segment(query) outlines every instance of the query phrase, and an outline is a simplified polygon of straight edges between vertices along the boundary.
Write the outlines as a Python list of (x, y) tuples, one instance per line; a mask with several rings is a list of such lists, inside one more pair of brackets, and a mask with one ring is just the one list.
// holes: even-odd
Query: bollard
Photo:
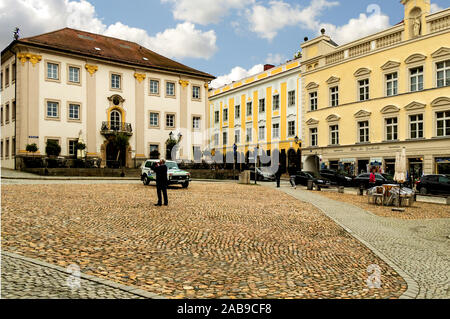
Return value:
[(316, 184), (316, 190), (320, 192), (321, 190), (321, 186), (318, 184)]
[(364, 186), (365, 185), (361, 184), (359, 190), (359, 195), (362, 196), (364, 195)]
[(307, 190), (313, 190), (313, 181), (312, 180), (308, 180), (307, 185)]
[(339, 193), (344, 194), (345, 187), (341, 186), (339, 186), (338, 191)]

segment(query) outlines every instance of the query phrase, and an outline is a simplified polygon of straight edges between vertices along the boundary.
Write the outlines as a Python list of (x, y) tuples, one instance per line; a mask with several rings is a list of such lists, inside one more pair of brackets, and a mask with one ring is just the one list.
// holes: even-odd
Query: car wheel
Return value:
[(147, 186), (148, 184), (149, 186), (150, 180), (147, 175), (145, 175), (143, 180), (143, 184)]
[(420, 190), (420, 194), (423, 195), (427, 195), (428, 191), (426, 187), (421, 187)]
[(188, 188), (189, 184), (188, 180), (186, 183), (185, 181), (182, 185), (183, 188)]

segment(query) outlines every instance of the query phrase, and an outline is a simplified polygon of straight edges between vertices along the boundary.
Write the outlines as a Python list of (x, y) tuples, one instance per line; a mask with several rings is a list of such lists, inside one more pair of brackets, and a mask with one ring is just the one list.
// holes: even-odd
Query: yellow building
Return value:
[(219, 151), (223, 154), (232, 152), (235, 144), (238, 152), (246, 162), (251, 161), (251, 154), (257, 146), (269, 156), (275, 150), (280, 150), (280, 159), (284, 168), (288, 163), (295, 164), (299, 167), (301, 155), (300, 150), (301, 140), (297, 138), (301, 132), (300, 122), (301, 108), (300, 89), (301, 91), (300, 60), (294, 60), (276, 67), (266, 64), (264, 72), (242, 79), (220, 88), (210, 91), (210, 148), (215, 151)]
[(322, 30), (322, 36), (302, 43), (302, 68), (303, 130), (304, 144), (303, 157), (305, 170), (315, 170), (326, 167), (345, 170), (358, 174), (374, 166), (387, 173), (394, 173), (396, 153), (405, 147), (408, 159), (409, 174), (417, 177), (423, 174), (450, 173), (450, 8), (430, 15), (430, 0), (402, 0), (405, 10), (404, 21), (386, 30), (341, 46), (336, 45)]

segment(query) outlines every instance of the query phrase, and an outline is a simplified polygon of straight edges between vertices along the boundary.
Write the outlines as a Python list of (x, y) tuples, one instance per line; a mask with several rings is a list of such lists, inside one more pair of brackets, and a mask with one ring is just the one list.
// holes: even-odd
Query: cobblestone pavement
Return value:
[(14, 254), (2, 253), (1, 277), (2, 281), (1, 290), (1, 298), (4, 299), (141, 299), (150, 297), (145, 293), (133, 293), (125, 291), (124, 289), (134, 289), (131, 287), (119, 286), (113, 283), (99, 282), (102, 280), (92, 280), (81, 278), (78, 279), (64, 269), (26, 258)]
[(327, 215), (349, 229), (354, 234), (374, 247), (388, 258), (417, 282), (419, 287), (415, 297), (420, 299), (427, 298), (450, 298), (450, 238), (450, 219), (418, 220), (405, 220), (380, 217), (349, 204), (333, 200), (321, 195), (317, 192), (313, 192), (300, 189), (294, 190), (285, 185), (280, 190), (298, 199), (312, 204), (324, 211)]
[[(155, 188), (136, 184), (60, 185), (7, 185), (2, 187), (2, 241), (3, 249), (63, 267), (73, 264), (78, 265), (83, 273), (139, 288), (163, 297), (176, 298), (398, 298), (407, 290), (406, 282), (386, 263), (312, 205), (294, 200), (289, 196), (264, 187), (214, 183), (206, 184), (195, 183), (188, 189), (173, 189), (169, 191), (170, 207), (153, 207), (156, 197)], [(378, 289), (371, 289), (367, 283), (369, 266), (375, 264), (380, 267), (382, 284)]]

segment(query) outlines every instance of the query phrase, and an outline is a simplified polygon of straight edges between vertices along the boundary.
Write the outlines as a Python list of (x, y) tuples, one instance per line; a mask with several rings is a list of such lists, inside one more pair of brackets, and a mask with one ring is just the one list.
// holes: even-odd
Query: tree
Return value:
[[(127, 135), (123, 133), (120, 133), (116, 135), (114, 140), (112, 141), (115, 145), (115, 146), (118, 150), (117, 160), (118, 162), (121, 154), (121, 152), (122, 152), (126, 154), (126, 151), (129, 145), (129, 141), (130, 137)], [(121, 166), (125, 164), (120, 162)]]
[(150, 152), (150, 159), (159, 159), (160, 155), (160, 152), (158, 150), (154, 150)]
[(59, 156), (61, 152), (61, 148), (58, 142), (54, 140), (48, 140), (46, 144), (46, 154), (49, 156)]
[(26, 147), (26, 151), (34, 154), (35, 153), (39, 150), (36, 144), (34, 143), (32, 144), (27, 144)]

